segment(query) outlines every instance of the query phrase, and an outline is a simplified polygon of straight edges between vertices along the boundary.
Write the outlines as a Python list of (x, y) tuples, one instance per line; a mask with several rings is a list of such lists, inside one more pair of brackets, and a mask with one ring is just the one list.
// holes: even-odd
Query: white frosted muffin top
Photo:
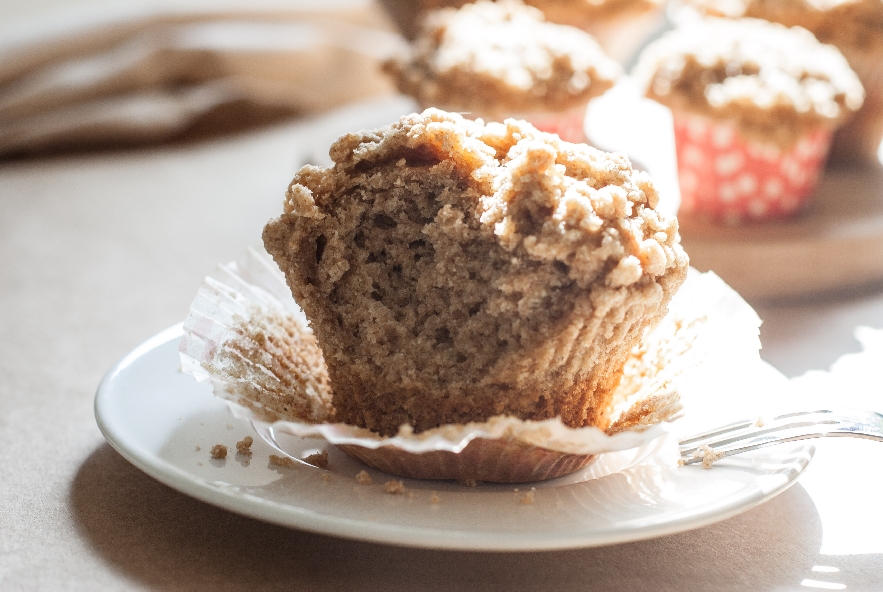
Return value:
[(821, 42), (834, 44), (841, 48), (845, 47), (883, 50), (883, 0), (688, 0), (688, 4), (707, 15), (735, 18), (740, 17), (760, 18), (790, 26), (800, 26), (810, 30)]
[(734, 121), (746, 135), (788, 146), (807, 131), (822, 126), (835, 128), (862, 105), (864, 94), (863, 87), (840, 52), (832, 46), (819, 43), (808, 31), (796, 27), (792, 28), (756, 19), (728, 19), (706, 18), (684, 24), (648, 46), (641, 56), (635, 72), (647, 96), (674, 109)]
[(542, 12), (515, 0), (495, 2), (480, 1), (457, 10), (445, 9), (430, 15), (408, 58), (390, 62), (386, 68), (396, 78), (400, 91), (413, 96), (425, 106), (435, 106), (455, 111), (471, 111), (503, 117), (532, 111), (558, 111), (581, 105), (610, 88), (621, 72), (620, 66), (604, 52), (591, 36), (577, 28), (545, 22)]

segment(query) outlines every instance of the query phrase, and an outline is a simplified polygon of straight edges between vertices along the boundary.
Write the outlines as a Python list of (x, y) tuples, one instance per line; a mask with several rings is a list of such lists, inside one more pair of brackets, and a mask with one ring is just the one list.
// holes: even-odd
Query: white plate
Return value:
[[(373, 484), (359, 485), (354, 478), (364, 467), (337, 450), (330, 448), (327, 471), (304, 464), (285, 469), (268, 463), (273, 450), (256, 436), (250, 423), (234, 419), (223, 401), (213, 396), (211, 388), (180, 372), (177, 348), (182, 329), (177, 325), (155, 336), (129, 354), (108, 372), (98, 389), (95, 404), (97, 423), (110, 444), (123, 456), (146, 473), (178, 491), (223, 508), (269, 522), (335, 536), (417, 547), (478, 550), (536, 550), (594, 546), (638, 540), (692, 529), (736, 515), (776, 495), (792, 484), (814, 455), (814, 446), (803, 443), (774, 447), (720, 461), (710, 470), (675, 466), (671, 444), (663, 439), (641, 450), (605, 454), (586, 469), (568, 477), (525, 486), (483, 484), (473, 487), (451, 482), (405, 480), (406, 494), (386, 494), (383, 483), (394, 478), (369, 469)], [(255, 436), (251, 460), (236, 454), (235, 443), (247, 435)], [(327, 446), (322, 440), (288, 441), (287, 448), (307, 452)], [(211, 459), (208, 451), (214, 444), (225, 444), (231, 452), (224, 461)]]

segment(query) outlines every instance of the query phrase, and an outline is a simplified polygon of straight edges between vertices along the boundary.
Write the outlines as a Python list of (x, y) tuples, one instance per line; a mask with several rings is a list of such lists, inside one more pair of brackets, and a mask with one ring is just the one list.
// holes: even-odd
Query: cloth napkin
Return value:
[(81, 1), (62, 6), (48, 16), (0, 25), (0, 157), (76, 148), (156, 142), (191, 134), (225, 132), (283, 117), (318, 113), (352, 101), (393, 92), (393, 86), (378, 69), (381, 61), (400, 49), (403, 39), (393, 31), (382, 10), (367, 0), (345, 0), (268, 2), (219, 0), (215, 2), (164, 3), (158, 2), (117, 3)]

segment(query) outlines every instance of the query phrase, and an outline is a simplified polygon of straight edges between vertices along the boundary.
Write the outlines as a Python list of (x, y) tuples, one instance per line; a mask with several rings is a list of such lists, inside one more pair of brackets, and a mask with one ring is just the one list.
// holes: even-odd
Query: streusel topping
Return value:
[(755, 19), (731, 19), (707, 18), (685, 24), (670, 32), (645, 49), (636, 68), (636, 76), (644, 86), (646, 95), (674, 109), (731, 120), (740, 126), (744, 134), (788, 147), (809, 130), (823, 126), (834, 128), (860, 107), (864, 97), (863, 86), (836, 47), (819, 43), (808, 31)]
[(604, 52), (591, 36), (577, 28), (545, 22), (542, 12), (515, 0), (495, 2), (481, 0), (457, 10), (450, 8), (433, 13), (428, 19), (421, 34), (415, 42), (409, 57), (390, 62), (386, 68), (396, 79), (400, 90), (418, 99), (422, 104), (455, 110), (506, 115), (536, 111), (559, 111), (583, 104), (607, 90), (621, 73), (620, 66)]

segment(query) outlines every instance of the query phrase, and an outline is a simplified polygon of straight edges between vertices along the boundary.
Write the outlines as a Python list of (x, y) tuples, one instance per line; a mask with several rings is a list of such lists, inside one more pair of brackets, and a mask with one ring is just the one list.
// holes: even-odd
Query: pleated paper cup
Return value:
[(787, 149), (745, 138), (734, 124), (685, 113), (674, 113), (674, 128), (681, 201), (680, 212), (731, 224), (787, 218), (799, 214), (807, 205), (816, 188), (831, 141), (831, 132), (823, 127), (807, 133)]

